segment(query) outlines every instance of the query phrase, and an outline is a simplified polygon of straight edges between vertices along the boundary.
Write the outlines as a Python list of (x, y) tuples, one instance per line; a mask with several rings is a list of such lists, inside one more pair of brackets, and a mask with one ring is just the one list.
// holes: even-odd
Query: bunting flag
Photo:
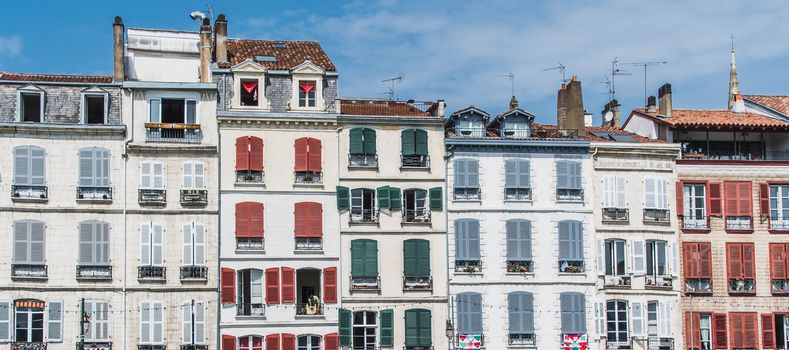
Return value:
[(481, 335), (458, 334), (459, 344), (458, 349), (465, 350), (477, 350), (481, 349), (482, 342), (481, 339)]
[(243, 88), (249, 93), (251, 93), (257, 86), (257, 82), (250, 82), (248, 83), (242, 83)]
[(564, 334), (563, 337), (563, 350), (587, 350), (588, 342), (588, 334)]
[(305, 93), (309, 93), (315, 86), (315, 83), (300, 83), (300, 87)]

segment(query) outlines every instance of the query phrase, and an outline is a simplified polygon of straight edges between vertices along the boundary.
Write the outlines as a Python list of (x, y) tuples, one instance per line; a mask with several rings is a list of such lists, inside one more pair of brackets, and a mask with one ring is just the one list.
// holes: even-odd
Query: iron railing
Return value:
[(379, 223), (379, 211), (376, 209), (361, 209), (357, 208), (351, 208), (350, 215), (350, 223)]
[(774, 217), (770, 217), (769, 222), (769, 228), (772, 230), (789, 230), (789, 219), (780, 218)]
[(112, 279), (112, 265), (77, 265), (76, 276), (79, 279), (97, 279), (101, 280), (106, 279)]
[(11, 278), (45, 279), (48, 278), (48, 266), (44, 264), (19, 264), (13, 263), (11, 266)]
[(455, 259), (455, 272), (472, 273), (478, 273), (482, 271), (482, 262), (479, 260), (461, 260)]
[(576, 130), (564, 129), (531, 129), (485, 128), (480, 127), (476, 128), (449, 128), (445, 130), (448, 138), (475, 138), (498, 139), (574, 139), (578, 138), (578, 133)]
[(83, 342), (79, 342), (75, 345), (77, 350), (112, 350), (112, 342), (108, 341), (85, 341)]
[(180, 345), (180, 350), (208, 350), (208, 345), (204, 344), (184, 344)]
[(689, 294), (712, 294), (712, 287), (710, 279), (706, 278), (686, 278), (685, 283), (685, 292)]
[(773, 279), (771, 282), (771, 290), (773, 294), (789, 294), (789, 279)]
[(428, 168), (430, 163), (429, 159), (430, 159), (429, 155), (401, 155), (401, 167), (422, 168)]
[(453, 199), (458, 200), (477, 200), (481, 198), (481, 189), (478, 187), (465, 187), (463, 188), (457, 187), (453, 189)]
[(682, 160), (701, 160), (746, 161), (785, 161), (789, 160), (789, 151), (771, 151), (750, 153), (729, 151), (697, 152), (682, 152)]
[(402, 223), (431, 223), (431, 212), (426, 208), (421, 208), (414, 210), (402, 210)]
[(734, 294), (750, 294), (755, 292), (754, 287), (755, 287), (755, 283), (754, 279), (748, 278), (732, 278), (728, 280), (728, 289), (729, 293)]
[(236, 304), (237, 316), (265, 316), (266, 310), (266, 305), (262, 303), (242, 303), (240, 304)]
[(322, 172), (299, 171), (294, 173), (295, 179), (295, 183), (300, 184), (322, 184)]
[(160, 204), (166, 202), (166, 190), (162, 189), (138, 189), (138, 202), (144, 204)]
[(47, 350), (47, 343), (43, 342), (12, 342), (10, 348), (12, 350)]
[(380, 276), (350, 276), (350, 291), (363, 291), (367, 290), (374, 291), (380, 291), (381, 287), (381, 283)]
[(236, 183), (248, 183), (252, 184), (257, 183), (264, 183), (264, 172), (258, 171), (247, 170), (245, 171), (236, 171)]
[(674, 338), (665, 338), (650, 337), (648, 340), (648, 350), (674, 350)]
[(403, 291), (428, 291), (433, 289), (433, 281), (432, 276), (403, 276)]
[(295, 237), (295, 250), (300, 251), (322, 251), (323, 249), (322, 243), (323, 243), (322, 238), (315, 238)]
[(206, 266), (188, 265), (190, 266), (180, 266), (180, 280), (206, 280), (208, 277), (208, 267)]
[(43, 200), (48, 199), (48, 186), (18, 185), (12, 185), (12, 199), (20, 199), (39, 200)]
[(236, 237), (236, 249), (246, 251), (263, 251), (265, 246), (265, 242), (264, 238), (260, 237), (257, 238), (253, 237)]
[(139, 350), (166, 350), (166, 345), (162, 344), (140, 344), (137, 346)]
[(507, 273), (529, 273), (534, 271), (533, 260), (509, 260), (508, 258), (507, 265)]
[(513, 346), (536, 346), (536, 334), (532, 333), (509, 333), (508, 338), (508, 345)]
[(372, 168), (378, 167), (378, 158), (377, 154), (349, 154), (349, 167)]
[(199, 124), (169, 123), (145, 123), (146, 133), (146, 142), (157, 143), (171, 143), (194, 144), (198, 144), (202, 142), (202, 133)]
[(319, 316), (324, 315), (324, 303), (300, 303), (296, 305), (296, 315), (303, 316)]
[(643, 223), (648, 224), (670, 223), (670, 213), (669, 209), (664, 209), (644, 208), (643, 211)]
[(731, 230), (749, 230), (753, 229), (752, 220), (752, 216), (726, 216), (726, 229)]
[(673, 285), (673, 278), (670, 276), (662, 276), (647, 275), (645, 278), (645, 283), (646, 287), (657, 288), (668, 288), (670, 289)]
[(95, 187), (77, 186), (76, 197), (79, 200), (112, 200), (112, 188), (108, 186), (104, 187)]
[(632, 281), (631, 276), (623, 275), (605, 275), (604, 278), (604, 287), (630, 287)]
[(507, 200), (522, 200), (527, 201), (532, 199), (532, 188), (527, 188), (522, 187), (520, 188), (504, 188), (504, 198)]
[(606, 340), (606, 345), (607, 349), (632, 349), (632, 338), (628, 338), (625, 340)]
[(583, 201), (584, 197), (584, 193), (583, 189), (576, 189), (560, 188), (556, 190), (556, 201)]
[(145, 266), (138, 266), (138, 279), (162, 280), (165, 279), (166, 273), (166, 267), (160, 266), (147, 265)]
[(180, 192), (180, 201), (182, 205), (206, 205), (208, 200), (207, 190), (203, 189), (182, 189)]
[(627, 223), (629, 220), (629, 210), (626, 208), (602, 208), (602, 221), (608, 223)]
[(581, 273), (585, 272), (585, 265), (583, 260), (565, 260), (559, 260), (559, 272), (566, 273)]
[(709, 218), (705, 216), (682, 216), (682, 226), (684, 229), (697, 230), (702, 230), (709, 229)]

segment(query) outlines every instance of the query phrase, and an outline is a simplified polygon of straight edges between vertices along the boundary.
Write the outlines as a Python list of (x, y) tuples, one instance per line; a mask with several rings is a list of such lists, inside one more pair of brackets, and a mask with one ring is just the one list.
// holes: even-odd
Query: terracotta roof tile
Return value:
[[(217, 64), (223, 68), (227, 68), (249, 59), (255, 60), (255, 56), (273, 56), (276, 60), (268, 61), (255, 61), (259, 64), (271, 70), (289, 70), (307, 61), (309, 61), (327, 71), (336, 71), (335, 67), (318, 42), (314, 41), (290, 41), (268, 40), (250, 40), (234, 39), (227, 41), (228, 58), (229, 62), (222, 62)], [(282, 44), (282, 47), (276, 49), (275, 44)]]
[(753, 113), (736, 113), (726, 110), (697, 110), (673, 109), (671, 118), (660, 116), (655, 112), (648, 112), (642, 109), (637, 109), (635, 112), (676, 128), (784, 128), (789, 128), (789, 123), (776, 119)]
[(789, 96), (779, 96), (757, 95), (745, 95), (744, 98), (756, 103), (764, 106), (779, 112), (785, 115), (789, 115)]
[(40, 74), (22, 73), (0, 72), (0, 80), (13, 81), (51, 82), (74, 83), (99, 84), (113, 83), (113, 77), (109, 76), (68, 75), (58, 74)]
[(400, 101), (382, 100), (362, 100), (344, 99), (340, 101), (340, 110), (342, 115), (380, 116), (432, 116), (431, 110), (435, 103), (431, 102), (418, 102), (412, 103)]
[[(608, 138), (604, 138), (591, 133), (605, 133), (632, 137), (634, 141), (632, 142), (643, 143), (665, 143), (665, 141), (659, 140), (655, 140), (637, 135), (621, 129), (607, 126), (585, 126), (586, 133), (581, 138), (588, 141), (601, 142), (620, 142)], [(536, 131), (548, 132), (548, 135), (557, 130), (557, 125), (532, 123), (533, 129)]]

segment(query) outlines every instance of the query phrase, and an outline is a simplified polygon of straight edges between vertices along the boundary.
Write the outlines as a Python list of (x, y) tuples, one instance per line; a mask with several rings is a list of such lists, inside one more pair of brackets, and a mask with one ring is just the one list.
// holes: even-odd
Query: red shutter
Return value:
[(754, 313), (743, 313), (743, 339), (745, 348), (758, 348), (759, 342), (758, 321), (758, 317), (757, 313), (753, 312)]
[(266, 349), (267, 350), (280, 350), (280, 335), (278, 334), (270, 334), (265, 337)]
[(280, 304), (279, 289), (279, 268), (269, 268), (265, 270), (266, 296), (266, 304)]
[(743, 278), (742, 244), (738, 243), (726, 243), (727, 259), (727, 275), (729, 279), (736, 278)]
[(787, 253), (786, 251), (787, 245), (780, 243), (769, 243), (769, 251), (771, 271), (770, 275), (772, 279), (787, 279)]
[(770, 211), (769, 202), (769, 183), (763, 182), (759, 184), (760, 191), (759, 192), (760, 214), (761, 218), (769, 218)]
[(309, 237), (318, 238), (322, 238), (322, 232), (323, 234), (322, 225), (322, 203), (309, 203), (308, 230)]
[(685, 242), (683, 245), (683, 252), (682, 256), (683, 260), (683, 266), (684, 270), (683, 273), (686, 278), (699, 278), (699, 273), (698, 262), (700, 258), (698, 247), (698, 243)]
[(300, 202), (294, 204), (294, 236), (298, 238), (302, 238), (309, 237), (309, 202)]
[(708, 197), (708, 212), (709, 216), (721, 216), (722, 214), (721, 183), (707, 183)]
[(761, 314), (762, 332), (762, 349), (775, 349), (776, 347), (775, 322), (773, 314)]
[(329, 333), (324, 336), (324, 350), (338, 350), (339, 346), (338, 345), (338, 334), (336, 333)]
[(291, 268), (287, 267), (281, 267), (281, 287), (282, 303), (295, 303), (295, 270)]
[(309, 171), (308, 162), (308, 144), (307, 142), (308, 138), (300, 138), (295, 141), (294, 147), (295, 149), (295, 162), (294, 171)]
[(724, 184), (724, 192), (725, 196), (724, 200), (725, 206), (725, 212), (726, 216), (739, 216), (740, 211), (739, 208), (738, 182), (733, 182), (726, 181)]
[(236, 287), (235, 278), (235, 271), (231, 268), (226, 268), (222, 267), (221, 270), (221, 300), (222, 304), (235, 304), (235, 285)]
[(308, 171), (317, 172), (321, 172), (322, 148), (320, 139), (308, 138)]
[(699, 263), (699, 278), (705, 278), (712, 279), (712, 274), (711, 267), (712, 263), (711, 254), (711, 244), (708, 242), (699, 242), (699, 254), (700, 258)]
[(676, 211), (678, 216), (683, 216), (684, 214), (684, 198), (683, 200), (684, 192), (684, 186), (682, 181), (678, 181), (676, 184), (676, 191), (675, 195), (676, 203)]
[(737, 184), (738, 190), (740, 216), (753, 216), (753, 195), (752, 182), (748, 181), (749, 182), (741, 182)]
[(250, 202), (249, 205), (250, 208), (249, 213), (249, 233), (250, 237), (264, 237), (264, 207), (262, 203)]
[(243, 238), (250, 237), (249, 217), (250, 215), (250, 206), (251, 202), (244, 202), (240, 203), (237, 203), (235, 207), (236, 214), (235, 229), (236, 237)]
[(282, 344), (281, 350), (296, 350), (296, 338), (294, 334), (284, 333), (281, 334)]
[(249, 137), (243, 136), (236, 139), (236, 171), (243, 171), (250, 170), (249, 157)]
[(727, 349), (728, 345), (727, 338), (727, 319), (726, 314), (713, 314), (712, 316), (713, 320), (712, 324), (713, 328), (713, 347), (716, 349)]
[(222, 350), (235, 350), (236, 341), (236, 337), (235, 337), (231, 335), (227, 335), (223, 334), (222, 337), (222, 343), (221, 341), (222, 346)]
[(755, 267), (754, 244), (752, 243), (742, 243), (742, 270), (743, 278), (750, 279), (755, 279)]
[(250, 170), (259, 171), (263, 171), (263, 141), (259, 138), (253, 136), (249, 138), (249, 166)]
[(337, 267), (328, 267), (323, 270), (323, 289), (324, 299), (323, 297), (325, 303), (337, 303)]
[[(686, 334), (686, 344), (690, 348), (700, 348), (700, 315), (697, 313), (685, 312), (685, 327), (684, 327)], [(691, 322), (691, 317), (693, 318)]]

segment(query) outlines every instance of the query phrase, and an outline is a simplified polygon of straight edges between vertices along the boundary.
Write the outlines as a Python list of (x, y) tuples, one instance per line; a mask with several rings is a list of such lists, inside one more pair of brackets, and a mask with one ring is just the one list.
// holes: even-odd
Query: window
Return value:
[(703, 293), (707, 294), (712, 293), (711, 250), (711, 244), (708, 242), (685, 242), (683, 245), (683, 257), (684, 265), (683, 272), (685, 276), (685, 289), (686, 293)]
[(682, 206), (684, 207), (683, 218), (683, 228), (688, 229), (709, 229), (707, 213), (708, 215), (707, 200), (707, 186), (704, 184), (684, 184), (683, 188), (684, 202)]
[(475, 118), (463, 118), (456, 121), (457, 128), (456, 129), (458, 136), (469, 137), (475, 137), (477, 138), (485, 136), (485, 126), (483, 121), (479, 119)]
[(726, 229), (736, 231), (752, 229), (752, 186), (751, 182), (725, 182), (725, 198), (726, 220)]
[(183, 176), (182, 189), (204, 189), (205, 187), (204, 181), (205, 173), (205, 168), (202, 162), (189, 161), (183, 163)]
[(410, 309), (405, 311), (405, 350), (428, 349), (432, 346), (431, 327), (432, 317), (429, 309)]
[[(402, 212), (402, 220), (406, 223), (430, 223), (431, 219), (430, 210), (428, 210), (428, 193), (426, 190), (416, 189), (410, 189), (403, 191), (404, 203), (404, 209)], [(433, 199), (431, 196), (431, 205)]]
[(606, 176), (603, 180), (603, 192), (604, 198), (602, 212), (602, 220), (605, 222), (627, 222), (629, 219), (628, 214), (629, 214), (626, 201), (626, 181), (624, 177)]
[(237, 315), (242, 316), (264, 316), (263, 283), (263, 271), (255, 269), (238, 270), (237, 283), (237, 299), (236, 303), (237, 309)]
[(34, 146), (19, 146), (14, 148), (14, 173), (12, 189), (13, 198), (40, 199), (46, 199), (48, 195), (47, 191), (45, 175), (45, 149)]
[(207, 302), (200, 302), (193, 300), (185, 301), (181, 306), (182, 316), (182, 344), (194, 345), (198, 344), (203, 345), (207, 344), (206, 326), (207, 306)]
[(401, 132), (401, 166), (406, 167), (425, 168), (429, 167), (429, 162), (427, 133), (425, 130), (417, 129), (406, 129)]
[(456, 159), (454, 162), (454, 180), (453, 189), (454, 199), (459, 200), (469, 200), (480, 199), (479, 168), (479, 164), (478, 160), (468, 159)]
[(14, 222), (14, 256), (13, 263), (27, 265), (45, 265), (45, 223), (35, 220), (18, 220)]
[(759, 348), (759, 338), (757, 322), (757, 313), (741, 312), (730, 312), (728, 316), (729, 318), (729, 342), (732, 349), (755, 349)]
[(316, 81), (299, 81), (299, 107), (316, 107)]
[(83, 148), (79, 150), (79, 185), (77, 189), (77, 199), (100, 199), (104, 200), (111, 199), (112, 195), (110, 187), (110, 164), (109, 166), (110, 155), (109, 150), (102, 148), (93, 147), (89, 148)]
[(83, 122), (86, 124), (106, 124), (107, 102), (108, 98), (106, 93), (83, 93)]
[[(713, 315), (709, 314), (691, 313), (686, 312), (685, 317), (686, 341), (686, 345), (689, 349), (696, 350), (713, 350)], [(725, 315), (721, 315), (715, 314), (717, 322), (721, 318), (723, 322), (722, 335), (722, 340), (718, 332), (720, 330), (716, 321), (715, 339), (715, 349), (724, 349), (728, 348), (726, 338), (726, 320)]]
[(531, 222), (527, 220), (517, 219), (513, 219), (506, 222), (507, 257), (507, 272), (514, 273), (520, 273), (533, 272), (532, 249)]
[(559, 272), (566, 272), (575, 273), (585, 271), (583, 249), (583, 242), (582, 223), (579, 221), (566, 220), (558, 222), (559, 248)]
[(321, 336), (317, 335), (301, 335), (297, 337), (298, 344), (297, 350), (321, 350)]
[(264, 250), (264, 207), (262, 203), (252, 202), (242, 202), (235, 205), (235, 224), (236, 246), (237, 250)]
[[(646, 329), (649, 345), (649, 349), (672, 349), (674, 342), (671, 325), (672, 313), (672, 308), (670, 302), (647, 301), (647, 322)], [(633, 319), (634, 324), (633, 329), (634, 337), (636, 334), (636, 318), (634, 314)]]
[[(263, 338), (259, 336), (244, 336), (238, 338), (239, 350), (263, 350)], [(224, 346), (223, 349), (227, 349)]]
[(263, 172), (263, 142), (260, 138), (252, 136), (243, 136), (236, 139), (236, 183), (264, 183)]
[(789, 244), (785, 243), (770, 243), (769, 246), (770, 272), (771, 280), (771, 292), (774, 294), (784, 294), (789, 293)]
[(197, 100), (183, 99), (162, 98), (149, 100), (149, 118), (146, 124), (146, 140), (149, 142), (168, 142), (191, 143), (200, 143), (201, 137), (200, 128), (197, 113)]
[(351, 241), (351, 289), (356, 290), (362, 290), (366, 289), (377, 290), (380, 288), (379, 282), (378, 261), (378, 252), (377, 241), (368, 239), (357, 239)]
[(515, 138), (526, 138), (530, 137), (530, 128), (528, 122), (520, 121), (505, 121), (503, 127), (504, 137)]
[(605, 240), (605, 245), (604, 249), (605, 253), (605, 276), (622, 276), (626, 274), (626, 259), (625, 252), (626, 242), (623, 240)]
[(430, 267), (430, 250), (429, 241), (424, 239), (408, 239), (403, 242), (404, 278), (403, 290), (432, 290), (432, 281)]
[[(769, 220), (770, 229), (777, 230), (789, 230), (789, 185), (769, 185)], [(767, 208), (763, 207), (762, 209), (764, 212)]]
[(258, 93), (258, 79), (240, 79), (240, 102), (241, 106), (259, 106)]
[(35, 122), (40, 123), (44, 121), (44, 115), (45, 93), (41, 90), (37, 88), (31, 88), (29, 89), (21, 90), (18, 94), (18, 110), (19, 121), (26, 122)]
[(353, 349), (358, 350), (375, 350), (376, 348), (377, 316), (375, 311), (357, 311), (353, 313)]
[(482, 299), (481, 294), (472, 292), (464, 292), (466, 293), (461, 293), (456, 296), (457, 322), (457, 333), (460, 337), (468, 335), (483, 335), (482, 318)]
[(161, 345), (164, 343), (163, 324), (163, 320), (164, 308), (162, 302), (152, 301), (143, 301), (140, 306), (140, 330), (139, 343), (142, 345)]
[(100, 221), (82, 221), (79, 228), (78, 277), (96, 277), (111, 278), (111, 273), (109, 253), (109, 233), (110, 235), (109, 223)]
[(471, 273), (481, 271), (480, 244), (480, 226), (479, 221), (472, 219), (461, 219), (455, 221), (454, 227), (455, 231), (455, 272), (464, 272)]
[[(354, 189), (350, 191), (350, 221), (356, 223), (373, 223), (378, 222), (378, 211), (375, 204), (375, 190), (369, 189)], [(397, 189), (396, 193), (399, 199), (399, 189)], [(394, 193), (394, 191), (390, 191), (390, 192)]]
[(164, 165), (160, 162), (143, 161), (140, 166), (141, 168), (140, 189), (147, 190), (162, 190), (165, 188), (164, 177)]
[(349, 159), (349, 167), (377, 167), (376, 136), (375, 130), (368, 128), (352, 128), (349, 133), (350, 140)]
[(581, 163), (576, 161), (569, 161), (561, 160), (556, 162), (557, 192), (557, 201), (583, 201), (583, 191), (581, 181)]
[(645, 193), (644, 204), (644, 223), (664, 223), (670, 221), (667, 194), (667, 183), (664, 179), (658, 178), (646, 178), (644, 181), (644, 189)]
[(656, 287), (671, 287), (672, 284), (672, 280), (668, 273), (667, 260), (667, 241), (650, 240), (646, 242), (646, 285)]
[(183, 256), (182, 265), (180, 269), (181, 279), (207, 279), (208, 270), (205, 264), (206, 260), (205, 253), (206, 238), (204, 225), (196, 222), (192, 222), (182, 225), (183, 245)]
[(562, 334), (581, 334), (586, 333), (585, 300), (585, 296), (583, 294), (575, 292), (565, 292), (560, 294), (561, 329)]
[(317, 184), (321, 183), (321, 141), (317, 139), (305, 137), (306, 138), (300, 138), (295, 141), (295, 183)]
[(294, 221), (295, 250), (301, 250), (322, 251), (322, 236), (323, 232), (322, 227), (322, 207), (321, 203), (311, 202), (299, 202), (294, 205)]
[[(44, 332), (45, 316), (45, 302), (34, 300), (17, 300), (15, 303), (15, 342), (20, 343), (43, 343), (45, 340)], [(54, 303), (53, 313), (57, 314), (60, 320), (62, 320), (62, 303)], [(56, 330), (49, 330), (59, 338), (60, 334), (61, 325), (55, 322)], [(49, 303), (51, 307), (53, 303)], [(46, 340), (50, 340), (48, 336)]]
[(727, 257), (728, 289), (730, 293), (754, 293), (755, 275), (754, 243), (726, 243)]
[(510, 159), (505, 161), (505, 199), (510, 200), (531, 200), (532, 196), (532, 192), (530, 184), (530, 161), (521, 159)]
[(157, 223), (150, 222), (144, 223), (140, 226), (141, 247), (141, 257), (140, 259), (141, 265), (138, 269), (138, 278), (144, 278), (161, 279), (165, 278), (165, 269), (163, 265), (163, 239), (164, 229), (162, 225)]
[(789, 314), (785, 313), (781, 314), (764, 313), (760, 315), (762, 326), (762, 344), (764, 349), (779, 349), (784, 350), (789, 349)]
[(535, 345), (536, 343), (534, 328), (534, 301), (533, 294), (526, 292), (512, 292), (507, 295), (508, 308), (509, 330), (509, 345), (513, 346)]
[(620, 346), (625, 346), (629, 345), (628, 320), (628, 304), (626, 301), (618, 300), (610, 300), (606, 302), (606, 330), (607, 342), (609, 347)]
[(110, 317), (109, 302), (98, 300), (85, 300), (83, 306), (83, 310), (88, 319), (87, 320), (85, 339), (86, 342), (110, 342)]
[(658, 322), (658, 313), (659, 303), (656, 301), (649, 301), (647, 304), (647, 334), (651, 343), (653, 339), (658, 339), (658, 330), (659, 326)]

